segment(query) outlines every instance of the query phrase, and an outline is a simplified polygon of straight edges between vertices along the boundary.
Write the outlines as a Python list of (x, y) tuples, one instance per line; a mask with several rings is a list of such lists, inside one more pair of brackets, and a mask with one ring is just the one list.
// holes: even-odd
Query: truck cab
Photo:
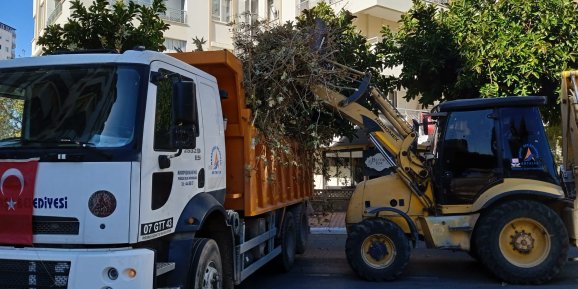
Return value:
[[(16, 201), (15, 212), (32, 205), (32, 238), (30, 243), (14, 244), (4, 237), (0, 257), (24, 264), (34, 263), (38, 268), (38, 280), (48, 280), (40, 268), (42, 264), (52, 264), (52, 271), (62, 275), (60, 284), (29, 284), (27, 275), (23, 280), (10, 279), (1, 283), (17, 287), (32, 285), (68, 288), (114, 284), (113, 288), (145, 288), (152, 284), (155, 268), (155, 253), (147, 243), (176, 232), (193, 232), (199, 229), (203, 211), (224, 210), (226, 161), (225, 157), (224, 124), (216, 78), (166, 55), (148, 51), (129, 51), (122, 54), (69, 54), (20, 59), (0, 62), (0, 102), (3, 117), (0, 141), (0, 158), (4, 160), (3, 176), (9, 180), (11, 176), (8, 172), (24, 161), (33, 161), (37, 164), (36, 175), (26, 176), (25, 184), (34, 186), (33, 199)], [(32, 247), (57, 248), (53, 250), (25, 250)], [(6, 202), (1, 202), (0, 211), (7, 211)], [(202, 205), (194, 200), (204, 199)]]

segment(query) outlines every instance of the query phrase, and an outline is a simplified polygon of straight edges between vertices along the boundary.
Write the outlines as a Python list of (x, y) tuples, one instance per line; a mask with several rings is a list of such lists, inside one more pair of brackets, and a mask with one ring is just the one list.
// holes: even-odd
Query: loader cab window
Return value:
[(494, 110), (489, 110), (453, 112), (447, 118), (442, 143), (440, 147), (441, 161), (438, 165), (441, 169), (441, 173), (438, 177), (438, 194), (444, 204), (469, 204), (473, 202), (480, 191), (495, 181), (498, 176), (498, 167), (497, 154), (498, 146), (496, 138), (496, 131), (494, 125), (495, 120), (490, 116)]
[(538, 108), (534, 107), (517, 107), (512, 108), (504, 108), (500, 109), (500, 117), (501, 129), (504, 140), (502, 158), (503, 165), (505, 169), (505, 177), (532, 179), (555, 183), (558, 182), (556, 177), (554, 164), (552, 155)]

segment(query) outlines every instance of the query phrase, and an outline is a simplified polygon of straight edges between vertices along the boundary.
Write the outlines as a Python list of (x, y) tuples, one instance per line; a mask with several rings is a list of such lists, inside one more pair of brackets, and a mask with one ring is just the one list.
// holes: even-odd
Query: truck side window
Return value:
[[(162, 151), (171, 150), (171, 132), (173, 124), (173, 118), (172, 114), (173, 110), (173, 84), (178, 81), (192, 81), (192, 79), (183, 76), (177, 73), (162, 69), (158, 69), (160, 74), (154, 82), (157, 86), (156, 99), (155, 124), (154, 141), (154, 149)], [(197, 128), (197, 134), (198, 132), (198, 126)]]
[(165, 70), (158, 70), (165, 77), (160, 77), (157, 84), (155, 120), (154, 143), (154, 150), (170, 150), (171, 144), (170, 136), (172, 120), (172, 103), (173, 85), (172, 87), (173, 79), (169, 76), (174, 73), (171, 73)]

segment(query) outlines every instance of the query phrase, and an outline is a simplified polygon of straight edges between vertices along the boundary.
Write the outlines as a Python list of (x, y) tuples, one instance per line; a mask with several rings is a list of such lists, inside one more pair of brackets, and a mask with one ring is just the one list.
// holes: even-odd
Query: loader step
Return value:
[(448, 227), (449, 231), (460, 231), (469, 232), (473, 231), (473, 228), (470, 226), (459, 226), (451, 227), (452, 226)]
[(169, 272), (175, 269), (175, 263), (173, 262), (158, 262), (160, 263), (156, 263), (156, 276), (159, 276)]

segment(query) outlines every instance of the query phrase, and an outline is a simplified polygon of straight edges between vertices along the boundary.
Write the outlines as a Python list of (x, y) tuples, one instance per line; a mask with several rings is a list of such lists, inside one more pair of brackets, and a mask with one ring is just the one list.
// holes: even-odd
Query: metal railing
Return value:
[(185, 10), (167, 8), (166, 12), (163, 14), (159, 14), (159, 17), (166, 20), (170, 21), (175, 22), (186, 24), (187, 20), (187, 15)]
[(449, 0), (425, 0), (425, 2), (426, 2), (439, 5), (446, 6), (449, 4)]
[(324, 2), (331, 5), (331, 4), (335, 4), (343, 1), (345, 0), (310, 0), (306, 1), (301, 1), (297, 3), (297, 11), (300, 12), (305, 9), (310, 9), (317, 5), (318, 3), (323, 2)]
[(427, 110), (408, 109), (402, 108), (397, 108), (397, 109), (400, 113), (403, 116), (409, 121), (412, 119), (417, 119), (415, 120), (422, 121), (420, 120), (423, 113), (428, 112)]
[(314, 190), (313, 194), (310, 200), (311, 204), (316, 212), (327, 212), (344, 211), (347, 209), (347, 205), (354, 191), (354, 188), (344, 188), (342, 189), (322, 189)]
[[(187, 14), (185, 10), (171, 8), (167, 8), (165, 13), (158, 14), (160, 15), (158, 16), (162, 19), (170, 21), (175, 22), (186, 24), (187, 18)], [(149, 7), (153, 4), (151, 0), (125, 0), (126, 5), (130, 2), (141, 5)]]
[(60, 2), (56, 2), (56, 4), (55, 8), (51, 13), (47, 20), (47, 25), (51, 25), (55, 23), (56, 19), (61, 15), (62, 11), (62, 2), (58, 1)]

